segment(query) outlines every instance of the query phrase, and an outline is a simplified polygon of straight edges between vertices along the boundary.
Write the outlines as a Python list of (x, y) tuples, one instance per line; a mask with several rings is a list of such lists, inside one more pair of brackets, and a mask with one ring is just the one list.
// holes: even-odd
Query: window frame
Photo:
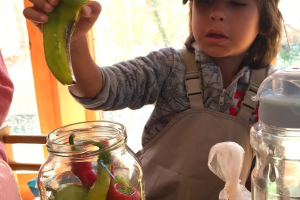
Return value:
[[(70, 95), (67, 87), (60, 84), (53, 76), (47, 66), (44, 55), (43, 46), (43, 41), (41, 32), (34, 26), (32, 22), (26, 19), (26, 26), (28, 33), (30, 58), (32, 65), (32, 69), (37, 108), (40, 126), (40, 134), (47, 134), (55, 129), (65, 125), (86, 121), (90, 121), (101, 120), (103, 115), (101, 111), (93, 111), (85, 109), (75, 101), (71, 95)], [(37, 172), (20, 171), (22, 172), (14, 172), (18, 182), (21, 196), (24, 200), (28, 200), (34, 198), (28, 187), (27, 182), (37, 175)], [(91, 56), (95, 59), (93, 40), (93, 29), (87, 35), (87, 39)], [(14, 161), (12, 148), (12, 144), (5, 144), (7, 154), (10, 160)], [(24, 7), (31, 7), (34, 5), (27, 0), (23, 0)], [(47, 150), (45, 145), (43, 145), (44, 156), (47, 157)]]

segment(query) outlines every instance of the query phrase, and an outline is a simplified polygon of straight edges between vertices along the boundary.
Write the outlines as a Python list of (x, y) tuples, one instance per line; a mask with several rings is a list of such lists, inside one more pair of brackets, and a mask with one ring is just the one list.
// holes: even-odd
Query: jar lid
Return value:
[(260, 102), (259, 111), (259, 119), (263, 122), (273, 126), (285, 128), (300, 128), (300, 67), (289, 67), (278, 70), (263, 81), (258, 90), (257, 95), (252, 99)]

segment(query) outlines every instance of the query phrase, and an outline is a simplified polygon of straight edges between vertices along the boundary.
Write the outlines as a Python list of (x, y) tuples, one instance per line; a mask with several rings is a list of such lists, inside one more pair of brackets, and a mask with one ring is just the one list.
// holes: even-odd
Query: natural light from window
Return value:
[[(35, 92), (33, 77), (31, 66), (28, 37), (25, 19), (23, 16), (22, 11), (24, 7), (23, 1), (18, 0), (0, 1), (0, 47), (10, 76), (14, 84), (15, 90), (13, 100), (8, 117), (7, 118), (3, 125), (9, 125), (11, 134), (40, 134), (40, 130), (39, 121), (36, 103)], [(13, 144), (12, 147), (15, 161), (29, 163), (38, 163), (44, 161), (44, 155), (42, 146), (25, 144)]]

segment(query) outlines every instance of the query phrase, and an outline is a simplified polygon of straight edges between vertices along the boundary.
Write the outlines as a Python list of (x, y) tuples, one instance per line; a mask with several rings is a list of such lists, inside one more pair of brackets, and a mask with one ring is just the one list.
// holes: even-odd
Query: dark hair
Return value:
[[(259, 33), (250, 47), (241, 65), (242, 66), (248, 65), (252, 69), (257, 69), (267, 67), (276, 57), (279, 47), (282, 32), (282, 28), (283, 20), (281, 13), (278, 7), (279, 0), (254, 0), (257, 2), (259, 11)], [(190, 4), (189, 23), (190, 34), (186, 40), (185, 45), (189, 51), (193, 51), (195, 49), (191, 46), (195, 41), (192, 31), (192, 26), (191, 22), (192, 16), (192, 0)]]

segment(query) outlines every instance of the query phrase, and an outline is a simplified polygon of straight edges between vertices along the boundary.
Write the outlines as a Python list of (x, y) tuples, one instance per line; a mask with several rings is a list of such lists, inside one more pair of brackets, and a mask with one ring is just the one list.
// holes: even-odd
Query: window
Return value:
[(300, 2), (298, 1), (286, 0), (282, 0), (279, 5), (280, 8), (285, 21), (285, 30), (283, 30), (283, 34), (282, 38), (281, 47), (278, 54), (276, 61), (276, 67), (281, 68), (281, 67), (292, 66), (300, 66), (300, 19), (299, 10)]
[[(25, 18), (23, 17), (22, 12), (24, 5), (22, 1), (16, 0), (9, 1), (2, 1), (0, 4), (0, 19), (8, 19), (6, 20), (1, 20), (0, 27), (0, 45), (4, 59), (15, 88), (13, 100), (9, 114), (4, 123), (4, 125), (9, 125), (11, 134), (40, 134), (40, 129), (36, 98), (30, 57), (28, 37)], [(15, 161), (22, 162), (41, 163), (44, 159), (44, 155), (42, 146), (13, 144), (12, 147)]]
[[(42, 35), (30, 22), (26, 21), (23, 15), (24, 3), (27, 7), (32, 5), (29, 1), (12, 0), (10, 1), (0, 1), (0, 47), (11, 78), (14, 83), (15, 89), (13, 100), (9, 114), (4, 123), (10, 127), (11, 134), (47, 134), (56, 128), (64, 125), (82, 121), (98, 119), (98, 112), (86, 111), (79, 105), (70, 96), (66, 87), (58, 85), (47, 68), (43, 54)], [(9, 146), (7, 153), (13, 161), (24, 163), (41, 163), (45, 160), (46, 152), (42, 145), (26, 145), (14, 144)], [(23, 200), (31, 200), (34, 198), (26, 183), (36, 176), (36, 172), (17, 171), (16, 174)]]
[[(183, 6), (182, 1), (166, 0), (159, 1), (157, 0), (145, 0), (141, 1), (129, 0), (112, 0), (108, 1), (99, 1), (102, 6), (102, 12), (94, 27), (93, 31), (95, 54), (95, 60), (101, 66), (108, 66), (120, 61), (131, 59), (135, 57), (147, 55), (151, 51), (170, 46), (177, 48), (182, 48), (188, 35), (188, 6)], [(133, 111), (129, 109), (125, 109), (120, 111), (108, 111), (101, 113), (102, 117), (107, 120), (116, 121), (125, 125), (127, 129), (128, 139), (128, 144), (135, 153), (142, 148), (141, 141), (141, 137), (144, 126), (154, 107), (153, 105), (147, 105), (141, 109)]]

